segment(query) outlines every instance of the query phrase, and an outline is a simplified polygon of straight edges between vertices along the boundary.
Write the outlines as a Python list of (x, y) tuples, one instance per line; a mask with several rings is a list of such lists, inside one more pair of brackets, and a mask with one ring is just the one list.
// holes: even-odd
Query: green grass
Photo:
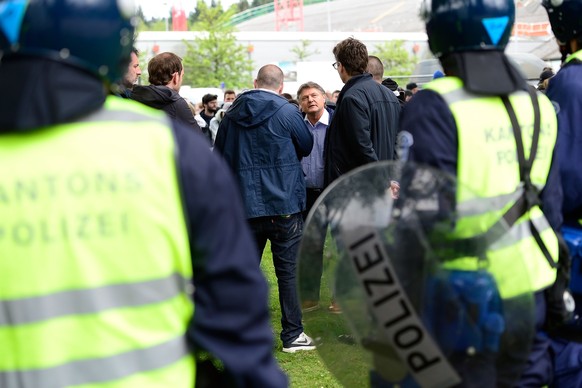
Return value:
[(317, 351), (312, 351), (298, 352), (294, 354), (290, 354), (282, 352), (282, 344), (279, 338), (281, 327), (280, 319), (281, 315), (278, 297), (277, 281), (274, 270), (270, 248), (268, 243), (262, 256), (261, 267), (267, 280), (270, 292), (269, 299), (271, 320), (275, 339), (275, 355), (280, 366), (289, 377), (290, 381), (290, 386), (294, 388), (315, 387), (333, 388), (342, 386), (334, 377), (324, 364)]
[[(274, 271), (271, 253), (268, 243), (262, 258), (261, 268), (267, 280), (270, 291), (270, 311), (275, 343), (274, 354), (280, 366), (289, 377), (291, 388), (313, 388), (358, 387), (366, 386), (369, 361), (367, 352), (356, 346), (339, 342), (337, 338), (342, 334), (348, 334), (350, 331), (342, 315), (329, 314), (326, 309), (331, 298), (326, 283), (326, 263), (329, 264), (329, 260), (324, 261), (324, 273), (321, 300), (321, 310), (304, 314), (303, 320), (306, 333), (314, 338), (318, 338), (322, 346), (318, 346), (318, 351), (306, 351), (290, 354), (282, 352), (282, 344), (279, 338), (281, 327), (280, 320), (281, 316), (278, 298), (277, 280)], [(335, 378), (328, 368), (330, 364), (334, 371), (342, 373), (344, 386)], [(327, 363), (322, 359), (322, 354)]]

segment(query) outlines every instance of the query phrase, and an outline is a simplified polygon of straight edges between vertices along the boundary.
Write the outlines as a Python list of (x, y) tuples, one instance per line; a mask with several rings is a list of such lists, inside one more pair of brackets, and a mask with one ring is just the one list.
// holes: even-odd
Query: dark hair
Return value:
[(407, 90), (412, 90), (418, 87), (418, 86), (415, 82), (411, 82), (407, 84), (406, 87)]
[(281, 96), (285, 98), (290, 102), (292, 99), (293, 101), (293, 96), (291, 94), (284, 92), (285, 93), (281, 93)]
[(205, 94), (202, 98), (202, 103), (205, 105), (212, 101), (219, 99), (217, 95), (209, 94)]
[(353, 75), (362, 74), (366, 71), (368, 63), (368, 52), (366, 46), (360, 41), (352, 37), (351, 37), (338, 43), (333, 49), (333, 53), (335, 57), (336, 61), (340, 62), (349, 75)]
[(303, 90), (311, 88), (319, 90), (324, 96), (326, 95), (325, 91), (319, 84), (310, 81), (305, 83), (300, 86), (297, 92), (297, 96), (298, 100)]
[(225, 90), (224, 93), (224, 95), (231, 94), (235, 94), (236, 96), (236, 92), (234, 90), (228, 89), (230, 90)]
[(164, 52), (153, 57), (148, 64), (149, 82), (153, 85), (167, 85), (172, 80), (173, 74), (177, 72), (179, 73), (183, 70), (182, 59), (173, 53), (168, 52)]
[(399, 86), (397, 83), (397, 82), (390, 78), (387, 78), (383, 80), (381, 84), (385, 86), (390, 90), (392, 91), (396, 91), (399, 87)]

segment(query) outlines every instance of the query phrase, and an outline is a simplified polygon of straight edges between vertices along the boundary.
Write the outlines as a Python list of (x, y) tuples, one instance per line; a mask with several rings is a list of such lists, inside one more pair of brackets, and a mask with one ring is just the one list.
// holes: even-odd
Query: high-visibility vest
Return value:
[(574, 53), (567, 57), (565, 62), (567, 63), (572, 61), (573, 60), (578, 59), (576, 60), (582, 61), (582, 50), (581, 50)]
[[(464, 89), (462, 81), (455, 77), (446, 77), (429, 83), (425, 88), (437, 92), (444, 98), (456, 122), (458, 139), (457, 187), (456, 198), (458, 218), (453, 235), (458, 238), (469, 238), (484, 233), (495, 224), (524, 192), (520, 179), (515, 139), (510, 119), (500, 97), (486, 97), (473, 94)], [(535, 206), (516, 222), (505, 236), (490, 246), (487, 252), (487, 268), (495, 277), (502, 297), (507, 298), (546, 288), (555, 281), (556, 273), (554, 266), (558, 259), (558, 240), (539, 207)], [(552, 156), (557, 134), (557, 120), (554, 108), (548, 99), (540, 94), (538, 98), (541, 115), (541, 128), (537, 154), (530, 174), (532, 183), (541, 191), (545, 186), (552, 160)], [(522, 130), (525, 158), (529, 156), (534, 117), (531, 99), (526, 91), (513, 92), (509, 97)], [(548, 261), (532, 235), (528, 220), (532, 220), (552, 257), (554, 264)], [(476, 258), (455, 259), (452, 267), (460, 269), (475, 269)], [(525, 269), (528, 275), (522, 276)]]
[(42, 128), (29, 133), (0, 134), (0, 388), (55, 387), (193, 387), (195, 378), (195, 364), (186, 342), (186, 331), (193, 314), (191, 256), (175, 158), (176, 148), (170, 124), (162, 114), (131, 101), (110, 97), (102, 109), (77, 122)]

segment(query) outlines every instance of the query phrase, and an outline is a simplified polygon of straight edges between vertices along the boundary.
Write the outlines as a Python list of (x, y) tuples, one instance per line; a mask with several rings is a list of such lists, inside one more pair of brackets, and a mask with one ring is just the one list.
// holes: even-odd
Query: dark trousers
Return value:
[(253, 218), (248, 220), (261, 256), (268, 240), (270, 241), (274, 267), (278, 283), (282, 330), (280, 338), (284, 346), (292, 342), (303, 332), (302, 315), (297, 293), (296, 282), (296, 267), (299, 245), (303, 230), (303, 220), (300, 213), (290, 215)]

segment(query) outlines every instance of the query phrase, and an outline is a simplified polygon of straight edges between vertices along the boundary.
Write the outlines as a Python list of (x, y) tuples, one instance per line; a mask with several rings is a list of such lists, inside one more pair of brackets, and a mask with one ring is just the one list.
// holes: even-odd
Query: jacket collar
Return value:
[(343, 97), (347, 92), (350, 89), (356, 84), (366, 79), (367, 78), (371, 79), (372, 75), (368, 73), (364, 73), (359, 75), (353, 76), (349, 79), (341, 90), (337, 100), (336, 102), (336, 106), (340, 106), (339, 105), (343, 99)]
[(0, 85), (3, 85), (3, 93), (0, 93), (0, 132), (24, 132), (42, 127), (70, 122), (97, 110), (104, 104), (106, 97), (106, 91), (100, 79), (79, 69), (54, 61), (46, 59), (21, 57), (4, 60), (0, 63)]

